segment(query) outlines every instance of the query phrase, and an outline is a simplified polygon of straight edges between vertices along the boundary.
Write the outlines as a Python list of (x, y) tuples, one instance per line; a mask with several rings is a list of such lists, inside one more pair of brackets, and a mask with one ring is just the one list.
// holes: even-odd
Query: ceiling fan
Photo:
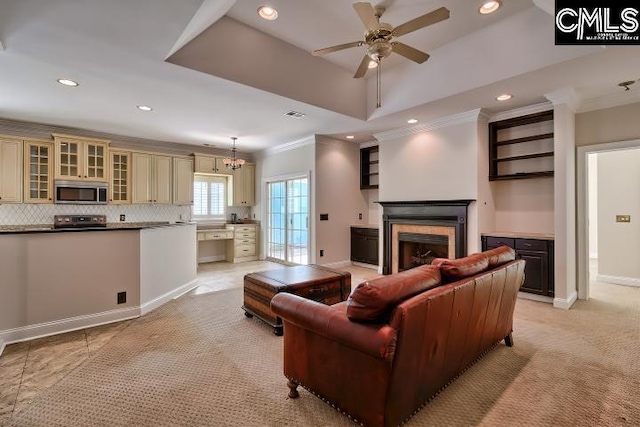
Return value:
[(364, 77), (372, 60), (379, 66), (381, 60), (394, 52), (419, 64), (423, 63), (428, 59), (429, 55), (408, 45), (393, 40), (393, 38), (398, 37), (439, 22), (448, 19), (450, 14), (448, 9), (444, 7), (440, 8), (395, 27), (387, 23), (379, 21), (386, 8), (379, 6), (375, 8), (369, 2), (357, 2), (352, 5), (366, 28), (363, 41), (356, 41), (312, 51), (313, 56), (318, 56), (354, 47), (366, 45), (366, 52), (353, 78)]

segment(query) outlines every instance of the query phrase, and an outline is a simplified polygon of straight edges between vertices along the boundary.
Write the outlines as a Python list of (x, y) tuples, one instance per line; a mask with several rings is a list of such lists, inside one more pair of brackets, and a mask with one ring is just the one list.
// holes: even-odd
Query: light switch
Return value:
[(616, 215), (616, 222), (623, 223), (630, 223), (631, 219), (630, 215)]

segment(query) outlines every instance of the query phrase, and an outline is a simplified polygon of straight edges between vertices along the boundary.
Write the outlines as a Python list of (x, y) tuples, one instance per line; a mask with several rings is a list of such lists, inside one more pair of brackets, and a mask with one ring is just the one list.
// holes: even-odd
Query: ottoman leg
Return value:
[(288, 380), (287, 385), (288, 386), (290, 390), (288, 396), (291, 398), (297, 398), (299, 397), (299, 393), (297, 390), (298, 384), (292, 381), (293, 380)]
[(248, 318), (253, 318), (254, 316), (254, 315), (246, 311), (245, 310), (244, 315)]

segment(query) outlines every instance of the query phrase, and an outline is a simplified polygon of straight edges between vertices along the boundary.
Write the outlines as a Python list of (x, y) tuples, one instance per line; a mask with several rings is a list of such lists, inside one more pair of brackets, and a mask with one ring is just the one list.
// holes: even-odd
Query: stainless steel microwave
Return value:
[(108, 196), (108, 184), (103, 182), (62, 181), (57, 179), (54, 186), (55, 203), (62, 204), (107, 204)]

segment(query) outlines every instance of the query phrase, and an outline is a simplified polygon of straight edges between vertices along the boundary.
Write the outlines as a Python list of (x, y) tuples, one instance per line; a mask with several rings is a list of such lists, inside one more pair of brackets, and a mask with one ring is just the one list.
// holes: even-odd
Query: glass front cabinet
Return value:
[(31, 141), (27, 140), (24, 145), (25, 173), (24, 199), (25, 203), (53, 203), (53, 143), (42, 141)]
[(108, 175), (107, 156), (109, 141), (89, 138), (84, 138), (57, 134), (53, 134), (57, 156), (55, 175), (55, 179), (68, 180), (108, 181)]

